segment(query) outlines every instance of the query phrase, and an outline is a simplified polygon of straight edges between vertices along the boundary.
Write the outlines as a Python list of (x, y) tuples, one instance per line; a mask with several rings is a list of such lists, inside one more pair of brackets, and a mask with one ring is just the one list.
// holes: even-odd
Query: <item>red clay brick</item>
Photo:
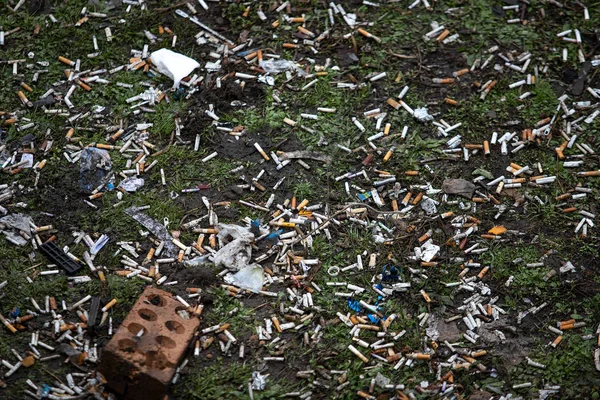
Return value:
[[(173, 377), (177, 366), (180, 362), (200, 322), (195, 316), (191, 315), (191, 319), (187, 320), (178, 315), (176, 312), (185, 308), (167, 292), (148, 286), (112, 338), (102, 351), (101, 362), (98, 371), (104, 375), (110, 388), (122, 395), (124, 399), (137, 400), (162, 400)], [(136, 336), (143, 327), (145, 333), (140, 337)]]

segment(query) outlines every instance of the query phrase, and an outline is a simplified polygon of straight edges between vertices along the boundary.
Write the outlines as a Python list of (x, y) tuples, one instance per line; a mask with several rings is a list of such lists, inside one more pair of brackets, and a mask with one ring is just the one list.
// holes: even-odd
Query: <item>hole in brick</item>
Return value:
[(145, 364), (151, 368), (159, 369), (161, 370), (171, 366), (172, 365), (168, 360), (166, 356), (162, 352), (154, 351), (148, 351), (146, 354), (146, 360)]
[(158, 307), (162, 307), (166, 304), (164, 300), (161, 296), (154, 294), (148, 296), (148, 301), (153, 305)]
[(181, 334), (185, 332), (185, 328), (184, 327), (181, 323), (174, 321), (167, 321), (165, 324), (168, 330), (174, 333)]
[(118, 341), (118, 349), (124, 352), (131, 353), (135, 352), (137, 346), (135, 342), (133, 340), (129, 339), (122, 339)]
[(148, 309), (142, 309), (138, 311), (139, 316), (143, 319), (147, 321), (155, 321), (157, 318), (157, 314), (154, 312)]
[(142, 336), (146, 334), (147, 332), (147, 331), (142, 325), (135, 323), (131, 323), (128, 325), (128, 329), (132, 334), (137, 335), (143, 328), (144, 332), (143, 331)]
[(161, 346), (170, 349), (172, 349), (176, 347), (176, 342), (172, 339), (166, 336), (159, 336), (156, 338), (156, 342)]

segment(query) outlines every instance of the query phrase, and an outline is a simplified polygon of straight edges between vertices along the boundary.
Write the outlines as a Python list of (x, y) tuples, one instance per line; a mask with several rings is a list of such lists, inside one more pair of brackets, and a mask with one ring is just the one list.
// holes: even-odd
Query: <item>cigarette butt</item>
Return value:
[(577, 211), (577, 208), (575, 207), (568, 207), (570, 208), (563, 209), (563, 213), (568, 213)]
[(7, 329), (11, 331), (13, 334), (17, 332), (17, 329), (11, 324), (1, 315), (0, 316), (0, 321), (5, 325)]
[(272, 28), (277, 28), (279, 26), (280, 22), (279, 20), (276, 20), (271, 24)]
[(445, 103), (451, 105), (456, 106), (458, 105), (458, 101), (455, 100), (450, 98), (445, 98)]
[(290, 17), (290, 22), (295, 23), (303, 23), (305, 22), (305, 18), (303, 17), (292, 17), (291, 19)]
[(357, 391), (357, 396), (368, 400), (372, 400), (376, 399), (375, 397), (365, 392), (361, 391)]
[(76, 83), (80, 86), (80, 87), (89, 92), (90, 91), (93, 89), (90, 86), (79, 80), (78, 79)]
[(425, 241), (431, 237), (431, 236), (428, 231), (427, 233), (423, 234), (422, 236), (418, 238), (418, 242), (421, 243)]
[(17, 94), (19, 98), (22, 102), (23, 104), (28, 106), (31, 107), (32, 105), (32, 104), (28, 99), (25, 94), (21, 91), (18, 91)]
[(484, 153), (485, 155), (489, 155), (490, 154), (490, 150), (489, 143), (486, 139), (486, 141), (484, 141), (483, 145)]
[(420, 293), (428, 304), (429, 303), (431, 302), (431, 299), (427, 293), (423, 290), (421, 290)]
[(283, 43), (282, 47), (285, 48), (291, 49), (295, 49), (299, 47), (298, 45), (291, 43)]
[(395, 109), (399, 109), (401, 107), (400, 103), (391, 98), (388, 98), (386, 102), (387, 102), (388, 106), (389, 105)]
[(552, 343), (552, 347), (556, 347), (563, 339), (563, 336), (561, 335), (559, 335)]
[(151, 260), (153, 257), (156, 250), (153, 246), (148, 252), (146, 256), (146, 258), (147, 260)]
[(297, 209), (299, 211), (306, 207), (309, 203), (309, 200), (305, 199), (297, 206), (296, 210)]
[(417, 171), (405, 171), (405, 175), (410, 176), (416, 176), (420, 173)]
[(74, 128), (70, 128), (67, 133), (65, 137), (68, 139), (70, 139), (73, 135), (75, 131)]
[(587, 171), (578, 173), (578, 175), (585, 176), (600, 176), (600, 170), (596, 171)]
[(568, 330), (573, 329), (575, 324), (573, 323), (569, 323), (571, 324), (560, 325), (559, 329), (565, 331), (563, 330)]
[(22, 88), (29, 92), (32, 92), (33, 90), (29, 85), (24, 82), (21, 82), (20, 85)]
[(269, 157), (264, 151), (258, 143), (254, 143), (254, 146), (261, 155), (266, 161), (269, 161), (270, 159)]
[(469, 69), (467, 68), (463, 68), (465, 69), (462, 69), (453, 73), (453, 76), (458, 77), (463, 75), (469, 73)]
[(479, 279), (483, 279), (483, 278), (489, 269), (489, 267), (487, 266), (483, 268), (478, 275), (477, 275)]
[(368, 38), (370, 38), (374, 40), (378, 43), (381, 43), (381, 39), (378, 37), (372, 34), (361, 28), (358, 28), (357, 31), (362, 35)]
[(485, 356), (487, 353), (487, 351), (485, 350), (479, 350), (481, 351), (472, 352), (471, 355), (474, 358)]
[(218, 332), (222, 332), (226, 330), (231, 326), (230, 323), (227, 323), (223, 324), (223, 325), (219, 327)]
[(349, 344), (348, 348), (351, 352), (361, 359), (364, 363), (368, 363), (368, 358), (366, 357), (358, 350), (353, 346)]
[(498, 236), (490, 234), (482, 234), (481, 237), (485, 239), (497, 239), (501, 237), (499, 236)]
[(298, 31), (308, 36), (314, 37), (315, 35), (315, 34), (307, 29), (302, 27), (303, 26), (298, 26)]
[(417, 205), (421, 200), (423, 197), (423, 193), (421, 192), (419, 193), (418, 193), (416, 197), (413, 199), (412, 203), (413, 205)]
[(277, 318), (276, 317), (272, 317), (271, 319), (275, 327), (278, 332), (278, 333), (282, 333), (282, 330), (279, 322)]
[(59, 56), (58, 59), (61, 62), (70, 66), (75, 66), (75, 62), (68, 59), (62, 56)]
[(248, 54), (244, 57), (246, 61), (249, 61), (256, 57), (258, 53), (256, 52), (258, 51), (254, 51)]
[(450, 33), (451, 32), (447, 29), (445, 29), (436, 39), (436, 41), (440, 42), (441, 41), (447, 37)]
[(431, 355), (429, 354), (420, 353), (416, 353), (415, 355), (414, 353), (415, 358), (419, 360), (429, 360), (431, 359)]
[(115, 298), (114, 298), (102, 308), (102, 312), (106, 312), (107, 311), (111, 308), (117, 303), (117, 299)]

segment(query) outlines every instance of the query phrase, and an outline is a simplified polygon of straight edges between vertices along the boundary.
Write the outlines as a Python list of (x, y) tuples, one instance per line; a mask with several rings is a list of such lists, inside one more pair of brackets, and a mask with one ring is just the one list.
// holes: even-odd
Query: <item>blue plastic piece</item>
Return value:
[(362, 312), (362, 308), (360, 304), (357, 300), (349, 299), (347, 300), (348, 306), (348, 307), (354, 311), (359, 312), (359, 313)]

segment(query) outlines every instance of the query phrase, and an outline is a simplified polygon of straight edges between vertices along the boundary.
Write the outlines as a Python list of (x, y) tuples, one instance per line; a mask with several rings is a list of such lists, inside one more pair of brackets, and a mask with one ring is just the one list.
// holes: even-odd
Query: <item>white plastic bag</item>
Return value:
[(251, 264), (242, 269), (233, 275), (227, 276), (226, 282), (230, 283), (240, 288), (250, 290), (253, 292), (257, 293), (262, 290), (264, 275), (264, 270), (260, 265), (256, 264)]
[(198, 62), (182, 54), (174, 52), (171, 50), (163, 48), (152, 53), (150, 59), (153, 65), (155, 65), (158, 71), (168, 76), (174, 80), (173, 88), (178, 88), (180, 81), (191, 73), (192, 71), (200, 66)]
[(238, 271), (245, 267), (249, 264), (251, 257), (251, 244), (254, 239), (254, 235), (250, 232), (248, 228), (236, 225), (219, 224), (219, 230), (217, 237), (222, 248), (214, 255), (214, 264), (217, 266), (221, 265), (233, 271)]

